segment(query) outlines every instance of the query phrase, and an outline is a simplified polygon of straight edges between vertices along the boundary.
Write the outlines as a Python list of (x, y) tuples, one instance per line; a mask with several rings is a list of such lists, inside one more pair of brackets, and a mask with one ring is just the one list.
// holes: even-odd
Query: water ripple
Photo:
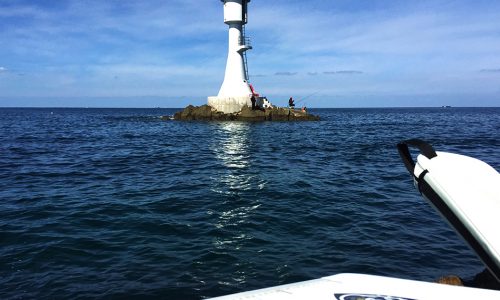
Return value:
[(444, 274), (454, 273), (465, 277), (475, 275), (483, 266), (461, 240), (417, 193), (397, 154), (394, 144), (403, 139), (416, 137), (428, 140), (439, 150), (456, 152), (481, 159), (500, 169), (499, 145), (500, 111), (496, 109), (341, 109), (313, 111), (322, 117), (322, 121), (298, 123), (192, 122), (163, 121), (157, 116), (173, 114), (176, 110), (90, 109), (2, 109), (0, 123), (0, 235), (0, 298), (142, 298), (196, 299), (315, 278), (341, 272), (358, 272), (425, 280), (432, 280)]

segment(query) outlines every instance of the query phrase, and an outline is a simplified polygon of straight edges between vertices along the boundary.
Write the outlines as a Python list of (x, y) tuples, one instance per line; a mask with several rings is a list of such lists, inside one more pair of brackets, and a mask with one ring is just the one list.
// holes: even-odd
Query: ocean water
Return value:
[(438, 151), (448, 151), (480, 158), (500, 171), (500, 108), (310, 109), (323, 119), (319, 122), (271, 122), (257, 123), (235, 122), (189, 122), (163, 121), (158, 116), (174, 114), (175, 109), (0, 109), (0, 299), (72, 299), (105, 298), (198, 299), (347, 272), (356, 272), (430, 281), (448, 273), (470, 278), (485, 267), (448, 225), (418, 194), (397, 153), (396, 143), (402, 139), (421, 138), (431, 142)]

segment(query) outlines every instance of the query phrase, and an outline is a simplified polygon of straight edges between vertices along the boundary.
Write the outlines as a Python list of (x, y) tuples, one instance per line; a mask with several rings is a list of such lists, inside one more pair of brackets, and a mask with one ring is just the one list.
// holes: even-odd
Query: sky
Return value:
[[(249, 4), (249, 22), (245, 27), (253, 48), (247, 52), (250, 80), (257, 92), (268, 97), (273, 104), (285, 106), (290, 95), (309, 107), (367, 107), (500, 106), (500, 1), (402, 0), (252, 0)], [(223, 80), (227, 53), (227, 25), (223, 23), (223, 6), (220, 0), (146, 0), (142, 1), (116, 0), (0, 0), (0, 107), (180, 107), (205, 104), (208, 96), (216, 96)]]

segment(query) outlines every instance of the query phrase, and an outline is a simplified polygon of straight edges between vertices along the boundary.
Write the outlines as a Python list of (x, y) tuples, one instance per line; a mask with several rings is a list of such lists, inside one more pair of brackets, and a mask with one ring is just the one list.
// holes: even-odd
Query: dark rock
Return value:
[(481, 288), (487, 289), (500, 290), (500, 284), (490, 272), (489, 270), (485, 269), (485, 270), (475, 276), (470, 282), (466, 282), (466, 286)]
[(242, 121), (266, 121), (266, 114), (265, 110), (253, 110), (249, 107), (247, 106), (243, 106), (242, 110), (238, 113), (237, 114), (237, 120)]
[(289, 118), (291, 113), (291, 109), (285, 108), (271, 108), (269, 112), (269, 119), (273, 121), (289, 121)]
[(290, 121), (319, 121), (319, 117), (310, 114), (305, 111), (299, 110), (291, 110), (289, 118)]
[(191, 105), (189, 105), (182, 111), (178, 112), (174, 114), (174, 119), (177, 120), (212, 120), (212, 109), (209, 105), (204, 105), (199, 107), (195, 107)]
[(211, 121), (234, 121), (232, 120), (241, 121), (318, 121), (319, 117), (300, 110), (296, 110), (287, 108), (282, 108), (276, 107), (264, 109), (258, 109), (252, 110), (249, 106), (244, 106), (240, 112), (231, 114), (222, 113), (207, 105), (197, 107), (190, 105), (185, 108), (185, 109), (174, 114), (174, 119), (188, 121), (196, 120)]

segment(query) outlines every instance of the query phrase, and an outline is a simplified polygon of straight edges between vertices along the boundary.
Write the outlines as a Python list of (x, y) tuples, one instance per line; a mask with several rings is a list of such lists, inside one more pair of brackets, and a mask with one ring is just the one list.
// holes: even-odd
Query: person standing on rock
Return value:
[(255, 110), (256, 104), (256, 100), (254, 95), (251, 96), (252, 110)]
[(289, 107), (292, 109), (294, 109), (295, 106), (294, 101), (292, 97), (290, 97), (289, 100)]

